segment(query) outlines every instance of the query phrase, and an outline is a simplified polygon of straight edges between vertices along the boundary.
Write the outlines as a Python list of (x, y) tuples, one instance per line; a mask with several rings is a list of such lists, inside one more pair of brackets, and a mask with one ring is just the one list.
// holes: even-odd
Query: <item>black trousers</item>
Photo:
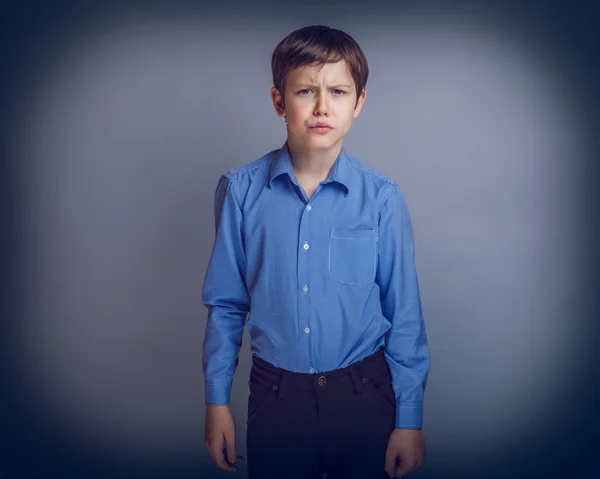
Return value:
[(278, 368), (254, 355), (249, 384), (247, 436), (247, 466), (250, 479), (286, 478), (291, 479), (321, 479), (323, 472), (330, 479), (365, 479), (390, 478), (384, 470), (387, 443), (395, 423), (396, 402), (383, 346), (374, 354), (348, 367), (316, 374), (297, 373)]

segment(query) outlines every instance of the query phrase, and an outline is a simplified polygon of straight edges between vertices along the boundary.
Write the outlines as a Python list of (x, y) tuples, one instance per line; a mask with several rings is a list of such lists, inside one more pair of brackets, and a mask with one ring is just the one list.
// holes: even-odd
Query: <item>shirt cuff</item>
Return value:
[(218, 380), (214, 380), (210, 382), (205, 382), (205, 401), (206, 405), (229, 405), (233, 379), (231, 377)]
[(423, 421), (423, 407), (422, 403), (408, 403), (397, 401), (395, 428), (412, 429), (421, 429)]

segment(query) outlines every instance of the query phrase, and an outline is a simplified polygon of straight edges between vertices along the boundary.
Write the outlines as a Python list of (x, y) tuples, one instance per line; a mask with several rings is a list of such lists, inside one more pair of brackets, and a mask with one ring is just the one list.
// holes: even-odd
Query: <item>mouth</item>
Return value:
[(323, 134), (330, 132), (333, 128), (330, 125), (322, 123), (323, 124), (317, 124), (309, 127), (310, 130), (316, 133)]

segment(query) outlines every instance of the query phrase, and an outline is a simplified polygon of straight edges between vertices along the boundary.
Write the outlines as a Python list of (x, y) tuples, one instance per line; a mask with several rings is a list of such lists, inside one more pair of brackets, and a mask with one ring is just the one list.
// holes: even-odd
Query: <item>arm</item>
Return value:
[(236, 454), (235, 437), (235, 420), (228, 407), (234, 374), (239, 362), (238, 357), (241, 345), (244, 326), (250, 302), (245, 283), (245, 259), (243, 243), (243, 218), (238, 194), (235, 186), (227, 176), (220, 177), (215, 194), (214, 209), (216, 233), (214, 245), (204, 281), (202, 297), (204, 305), (209, 309), (203, 348), (203, 371), (205, 378), (205, 394), (206, 410), (205, 443), (215, 464), (221, 469), (232, 471), (237, 469), (236, 464), (244, 459)]
[(416, 272), (413, 230), (405, 198), (399, 187), (392, 185), (381, 202), (379, 224), (379, 257), (377, 275), (377, 281), (380, 288), (381, 305), (383, 314), (392, 324), (386, 339), (386, 358), (390, 367), (393, 385), (397, 400), (396, 419), (396, 428), (407, 429), (421, 429), (423, 418), (423, 399), (430, 362), (430, 355), (422, 313), (418, 281)]
[(243, 241), (243, 217), (240, 205), (240, 198), (235, 184), (227, 177), (222, 176), (216, 188), (214, 210), (216, 232), (214, 245), (204, 281), (202, 296), (203, 303), (209, 309), (203, 348), (203, 370), (205, 378), (205, 401), (207, 405), (225, 405), (229, 403), (234, 374), (239, 362), (238, 355), (241, 347), (243, 331), (247, 314), (250, 308), (250, 301), (245, 282), (245, 255)]

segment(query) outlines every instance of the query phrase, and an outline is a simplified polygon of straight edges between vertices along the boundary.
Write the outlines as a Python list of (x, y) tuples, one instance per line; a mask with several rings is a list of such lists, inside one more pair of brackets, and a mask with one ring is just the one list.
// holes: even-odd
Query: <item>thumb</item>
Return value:
[(227, 455), (227, 459), (230, 464), (236, 463), (236, 458), (237, 456), (235, 446), (235, 432), (231, 432), (224, 435)]

